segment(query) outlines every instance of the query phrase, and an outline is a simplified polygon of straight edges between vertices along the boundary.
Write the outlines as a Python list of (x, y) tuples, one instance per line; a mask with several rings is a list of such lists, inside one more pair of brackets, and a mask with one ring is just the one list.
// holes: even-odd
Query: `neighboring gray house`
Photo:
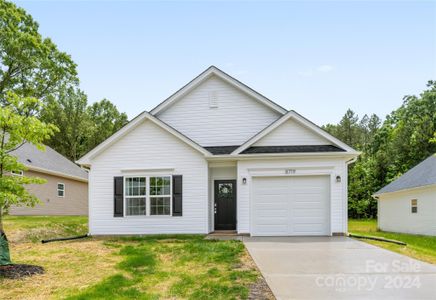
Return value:
[[(8, 210), (10, 215), (88, 215), (88, 176), (87, 172), (48, 146), (47, 145), (45, 151), (41, 151), (31, 144), (26, 143), (10, 154), (18, 157), (18, 160), (26, 166), (28, 170), (24, 172), (25, 176), (34, 176), (48, 180), (45, 184), (32, 184), (27, 186), (28, 191), (38, 197), (41, 202), (34, 207), (12, 207)], [(14, 173), (13, 176), (21, 176), (24, 174)]]
[(331, 235), (347, 233), (347, 166), (360, 154), (294, 111), (285, 109), (217, 68), (212, 66), (206, 70), (149, 112), (143, 112), (117, 132), (80, 159), (78, 163), (89, 168), (89, 226), (90, 234), (110, 234), (205, 233), (220, 230), (234, 230), (241, 234), (258, 236)]
[(432, 155), (394, 181), (375, 193), (374, 196), (378, 201), (378, 226), (381, 230), (395, 232), (430, 235), (436, 235), (436, 156)]

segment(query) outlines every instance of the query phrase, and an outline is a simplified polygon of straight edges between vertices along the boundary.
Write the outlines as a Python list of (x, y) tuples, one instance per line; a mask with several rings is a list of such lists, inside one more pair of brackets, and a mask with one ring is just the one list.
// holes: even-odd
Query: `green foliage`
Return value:
[(72, 87), (63, 89), (56, 97), (50, 97), (47, 101), (47, 106), (41, 114), (41, 119), (49, 123), (55, 124), (61, 131), (54, 135), (52, 139), (47, 142), (47, 144), (65, 156), (74, 161), (78, 159), (103, 141), (127, 123), (127, 115), (118, 111), (115, 105), (105, 99), (88, 106), (87, 97), (84, 92)]
[(25, 170), (25, 166), (18, 161), (16, 157), (10, 154), (14, 150), (18, 148), (27, 142), (33, 144), (39, 149), (44, 150), (43, 141), (51, 136), (57, 128), (50, 124), (46, 124), (33, 115), (41, 109), (42, 103), (35, 98), (28, 97), (22, 98), (8, 91), (6, 99), (8, 105), (0, 107), (0, 210), (4, 210), (11, 205), (22, 205), (33, 206), (38, 202), (37, 198), (25, 189), (25, 184), (34, 184), (46, 182), (43, 180), (35, 177), (17, 176), (8, 176), (14, 171), (21, 171)]
[(405, 96), (402, 106), (387, 116), (382, 125), (380, 119), (377, 115), (365, 116), (359, 120), (358, 116), (349, 109), (338, 125), (328, 124), (323, 128), (354, 148), (363, 152), (356, 163), (351, 166), (349, 172), (349, 217), (354, 218), (375, 218), (377, 214), (377, 202), (371, 195), (384, 186), (397, 178), (414, 166), (432, 154), (436, 153), (436, 82), (429, 80), (428, 87), (420, 96)]
[(7, 92), (12, 92), (21, 97), (33, 97), (42, 100), (56, 91), (61, 86), (70, 84), (78, 81), (77, 78), (76, 66), (69, 55), (58, 50), (55, 44), (49, 38), (43, 38), (38, 32), (38, 25), (29, 14), (11, 2), (0, 0), (0, 104), (5, 103)]
[[(12, 172), (25, 171), (25, 166), (16, 159), (18, 158), (10, 154), (25, 143), (30, 143), (34, 145), (39, 149), (44, 150), (43, 141), (50, 137), (57, 129), (54, 125), (44, 123), (35, 116), (42, 108), (42, 102), (32, 97), (20, 97), (9, 90), (3, 98), (5, 105), (0, 106), (0, 235), (4, 234), (3, 230), (2, 215), (5, 210), (12, 205), (23, 206), (33, 206), (39, 201), (33, 194), (29, 193), (25, 187), (28, 184), (38, 184), (46, 182), (38, 177), (13, 176)], [(3, 246), (0, 250), (0, 255), (4, 258), (9, 256), (8, 248)], [(2, 259), (1, 264), (7, 264), (6, 259)]]
[(94, 103), (87, 108), (87, 113), (89, 117), (92, 121), (92, 127), (88, 129), (90, 132), (87, 142), (87, 151), (91, 150), (125, 125), (128, 121), (126, 113), (121, 113), (117, 110), (116, 106), (106, 99)]

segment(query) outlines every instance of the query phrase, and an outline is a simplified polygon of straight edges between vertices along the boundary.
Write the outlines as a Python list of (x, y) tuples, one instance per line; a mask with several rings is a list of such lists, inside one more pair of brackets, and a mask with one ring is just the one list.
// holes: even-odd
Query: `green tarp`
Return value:
[(10, 258), (10, 254), (9, 250), (8, 243), (7, 239), (3, 232), (0, 231), (0, 265), (7, 265), (11, 264)]

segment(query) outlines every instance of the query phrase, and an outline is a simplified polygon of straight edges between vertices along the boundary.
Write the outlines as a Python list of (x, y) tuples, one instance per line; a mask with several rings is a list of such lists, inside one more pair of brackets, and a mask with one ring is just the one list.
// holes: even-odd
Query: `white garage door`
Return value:
[(304, 235), (330, 235), (329, 211), (330, 203), (330, 176), (301, 176), (299, 177), (262, 177), (254, 178), (252, 184), (253, 188), (252, 193), (252, 228), (251, 233), (255, 236), (281, 236)]

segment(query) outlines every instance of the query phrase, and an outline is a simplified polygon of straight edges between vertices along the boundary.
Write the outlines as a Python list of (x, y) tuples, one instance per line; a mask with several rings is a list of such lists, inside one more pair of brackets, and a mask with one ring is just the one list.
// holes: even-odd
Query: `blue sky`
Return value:
[(403, 96), (409, 94), (418, 94), (425, 88), (427, 80), (436, 79), (436, 1), (360, 1), (222, 2), (151, 2), (129, 1), (16, 1), (18, 5), (26, 9), (40, 24), (40, 32), (54, 41), (60, 49), (70, 54), (77, 64), (82, 87), (91, 103), (107, 97), (131, 118), (142, 111), (151, 109), (209, 66), (215, 65), (287, 109), (293, 109), (320, 125), (338, 122), (348, 107), (354, 110), (360, 115), (375, 113), (382, 117), (401, 105)]

